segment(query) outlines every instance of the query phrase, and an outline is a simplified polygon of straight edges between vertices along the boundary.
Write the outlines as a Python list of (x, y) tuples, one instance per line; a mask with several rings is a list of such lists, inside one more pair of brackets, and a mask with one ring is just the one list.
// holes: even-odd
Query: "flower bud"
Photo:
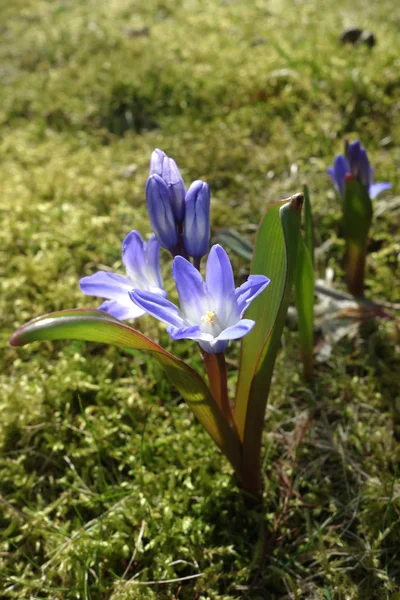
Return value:
[(150, 163), (150, 176), (156, 174), (162, 177), (163, 162), (167, 155), (163, 151), (159, 149), (155, 149), (151, 154)]
[(371, 167), (365, 149), (361, 145), (359, 141), (348, 144), (346, 154), (349, 165), (350, 171), (354, 177), (358, 179), (362, 185), (369, 187), (371, 180)]
[(202, 181), (198, 180), (191, 184), (185, 198), (184, 238), (184, 243), (185, 249), (189, 256), (196, 258), (200, 258), (208, 252), (210, 236), (210, 192), (208, 184)]
[(150, 163), (150, 175), (155, 174), (159, 175), (167, 185), (170, 197), (171, 206), (177, 223), (181, 223), (184, 218), (185, 204), (184, 200), (186, 191), (182, 176), (174, 160), (166, 155), (162, 150), (157, 149), (152, 152)]
[(159, 175), (153, 174), (148, 179), (146, 185), (146, 201), (151, 224), (154, 232), (161, 246), (170, 250), (176, 247), (178, 243), (178, 236), (173, 211), (171, 206), (170, 197), (167, 185)]
[(355, 179), (367, 190), (370, 199), (374, 199), (382, 192), (392, 187), (389, 182), (374, 183), (374, 171), (370, 164), (366, 151), (358, 140), (352, 143), (346, 138), (345, 141), (345, 155), (336, 155), (333, 167), (326, 169), (342, 199), (345, 193), (345, 180), (346, 174), (350, 174)]

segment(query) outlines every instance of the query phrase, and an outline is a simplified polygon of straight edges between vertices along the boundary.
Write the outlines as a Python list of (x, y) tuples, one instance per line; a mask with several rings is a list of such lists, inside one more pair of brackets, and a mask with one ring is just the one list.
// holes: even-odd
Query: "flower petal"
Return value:
[(247, 281), (235, 290), (235, 297), (238, 307), (241, 318), (250, 304), (270, 283), (270, 279), (265, 276), (261, 275), (250, 275)]
[(172, 209), (168, 187), (164, 180), (159, 175), (155, 174), (149, 177), (146, 184), (146, 200), (150, 221), (153, 229), (161, 245), (167, 249), (172, 249), (177, 245), (178, 239), (173, 211)]
[(371, 182), (371, 168), (367, 154), (364, 148), (360, 148), (358, 163), (358, 178), (361, 184), (368, 187)]
[(198, 340), (199, 344), (204, 351), (208, 353), (214, 354), (223, 352), (226, 348), (230, 340), (238, 339), (246, 335), (253, 327), (256, 321), (245, 319), (241, 319), (236, 324), (229, 327), (222, 331), (219, 336), (209, 341), (203, 340)]
[[(359, 140), (347, 145), (346, 154), (347, 161), (349, 165), (349, 170), (352, 175), (357, 179), (361, 180), (360, 166), (362, 168), (364, 176), (365, 174), (364, 170), (365, 166), (365, 158), (369, 164), (367, 155)], [(366, 156), (361, 156), (363, 152)], [(367, 176), (369, 176), (369, 168), (368, 172)]]
[(201, 318), (210, 308), (208, 304), (205, 285), (201, 275), (197, 269), (187, 260), (178, 255), (173, 261), (172, 274), (175, 281), (181, 307), (186, 319), (191, 323), (201, 324)]
[(342, 197), (344, 193), (344, 182), (346, 173), (350, 171), (348, 163), (346, 159), (343, 155), (338, 155), (335, 157), (333, 169), (334, 175), (333, 180), (336, 188)]
[(134, 230), (133, 229), (125, 238), (122, 245), (122, 259), (127, 272), (133, 279), (140, 280), (145, 277), (145, 244), (139, 232)]
[(212, 346), (216, 344), (217, 342), (238, 339), (244, 337), (248, 333), (249, 333), (255, 324), (255, 321), (247, 319), (240, 319), (236, 324), (229, 327), (222, 331), (211, 343)]
[(185, 249), (189, 256), (200, 258), (208, 252), (210, 235), (210, 190), (208, 184), (200, 180), (196, 180), (190, 186), (185, 197), (184, 241)]
[(331, 167), (330, 167), (326, 169), (326, 170), (330, 177), (331, 177), (332, 181), (336, 187), (336, 182), (335, 178), (334, 169)]
[(147, 313), (159, 320), (175, 327), (180, 328), (187, 325), (179, 310), (172, 302), (160, 295), (150, 292), (135, 289), (128, 294), (133, 302)]
[(378, 183), (372, 184), (369, 188), (369, 195), (371, 199), (373, 199), (377, 197), (380, 193), (392, 187), (391, 183), (387, 182), (380, 182), (382, 183)]
[(219, 244), (212, 246), (207, 260), (206, 271), (206, 288), (210, 299), (209, 301), (213, 311), (217, 313), (219, 321), (226, 326), (238, 320), (240, 316), (235, 299), (235, 286), (232, 268), (229, 257), (226, 252)]
[(196, 339), (201, 338), (206, 334), (202, 334), (199, 326), (190, 326), (178, 327), (180, 328), (170, 326), (167, 327), (167, 331), (170, 336), (173, 340), (186, 339), (184, 338), (191, 339)]
[(185, 209), (185, 200), (186, 190), (182, 176), (174, 160), (166, 155), (163, 162), (162, 177), (168, 187), (170, 195), (171, 205), (177, 222), (182, 222), (184, 217)]
[(213, 299), (219, 304), (226, 302), (227, 299), (231, 297), (235, 290), (234, 278), (231, 263), (227, 253), (218, 243), (211, 248), (207, 261), (206, 270), (206, 283), (208, 292), (212, 295)]
[(126, 302), (127, 295), (132, 289), (132, 284), (128, 278), (116, 273), (101, 271), (99, 271), (92, 275), (85, 277), (80, 280), (80, 288), (82, 292), (88, 295), (106, 298), (106, 299), (118, 301), (122, 303)]
[(183, 221), (185, 209), (185, 198), (186, 190), (183, 179), (175, 161), (160, 149), (155, 149), (151, 155), (150, 166), (150, 176), (155, 174), (161, 177), (167, 185), (170, 197), (171, 204), (174, 215), (178, 223)]
[(348, 144), (346, 151), (346, 156), (350, 168), (350, 172), (356, 177), (358, 176), (358, 168), (361, 148), (361, 144), (359, 140), (355, 140), (357, 141)]
[[(163, 289), (163, 282), (161, 274), (160, 263), (160, 245), (154, 233), (147, 242), (146, 254), (147, 272), (147, 278), (150, 285)], [(166, 295), (166, 292), (163, 294)]]
[(152, 153), (150, 161), (150, 171), (149, 175), (157, 174), (161, 177), (162, 176), (163, 164), (164, 160), (167, 156), (164, 151), (157, 148)]
[(123, 304), (113, 300), (107, 300), (100, 305), (98, 309), (106, 312), (111, 315), (120, 320), (134, 319), (139, 317), (145, 314), (146, 312), (133, 303), (127, 293), (127, 303)]

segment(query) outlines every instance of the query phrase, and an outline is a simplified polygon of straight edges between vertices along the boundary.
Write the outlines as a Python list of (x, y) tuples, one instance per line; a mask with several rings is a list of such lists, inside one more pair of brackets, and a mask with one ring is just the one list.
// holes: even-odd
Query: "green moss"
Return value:
[[(0, 359), (0, 588), (3, 598), (32, 598), (233, 600), (237, 598), (396, 599), (399, 593), (398, 547), (400, 542), (398, 477), (400, 417), (398, 331), (394, 323), (367, 324), (356, 340), (339, 343), (329, 362), (318, 366), (313, 388), (302, 383), (297, 334), (286, 330), (267, 413), (264, 444), (265, 502), (262, 510), (249, 509), (235, 484), (229, 467), (160, 370), (145, 355), (76, 342), (44, 344), (15, 350), (6, 344), (12, 330), (33, 316), (64, 308), (94, 304), (79, 292), (78, 279), (104, 265), (121, 269), (120, 242), (131, 228), (150, 233), (143, 192), (151, 149), (161, 147), (176, 159), (186, 179), (205, 178), (211, 185), (213, 228), (234, 226), (250, 237), (266, 203), (293, 194), (307, 178), (313, 201), (317, 245), (331, 238), (332, 244), (316, 265), (320, 276), (331, 265), (341, 285), (343, 245), (340, 235), (340, 210), (324, 170), (342, 146), (343, 135), (360, 136), (371, 155), (378, 180), (390, 180), (397, 190), (400, 137), (398, 114), (399, 9), (387, 0), (371, 6), (361, 2), (215, 2), (158, 0), (70, 1), (19, 0), (2, 4), (0, 140), (0, 268), (2, 273), (0, 303), (2, 353)], [(398, 280), (398, 204), (378, 200), (367, 273), (368, 296), (400, 303)], [(374, 30), (378, 44), (372, 51), (338, 44), (341, 29), (354, 24)], [(164, 329), (148, 318), (138, 324), (143, 332), (172, 349)], [(177, 352), (199, 369), (202, 365), (189, 343), (182, 343)], [(171, 267), (165, 254), (162, 264), (166, 277)], [(239, 351), (233, 346), (230, 356), (234, 364)]]

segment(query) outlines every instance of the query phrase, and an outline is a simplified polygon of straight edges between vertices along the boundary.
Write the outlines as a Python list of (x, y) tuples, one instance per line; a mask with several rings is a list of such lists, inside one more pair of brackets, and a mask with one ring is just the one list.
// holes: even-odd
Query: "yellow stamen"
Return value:
[(216, 314), (214, 311), (207, 311), (201, 318), (202, 322), (206, 324), (213, 324)]

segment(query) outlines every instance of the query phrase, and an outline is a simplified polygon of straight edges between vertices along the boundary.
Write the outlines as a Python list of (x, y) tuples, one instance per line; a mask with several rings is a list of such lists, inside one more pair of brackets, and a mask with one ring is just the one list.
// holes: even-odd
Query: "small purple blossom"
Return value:
[(98, 308), (121, 320), (133, 319), (143, 315), (145, 311), (133, 303), (130, 298), (129, 293), (133, 288), (149, 291), (157, 296), (166, 297), (161, 276), (159, 259), (160, 251), (160, 245), (153, 234), (147, 243), (143, 241), (139, 232), (131, 231), (124, 240), (122, 246), (122, 259), (128, 276), (125, 276), (111, 272), (99, 271), (92, 275), (80, 279), (80, 287), (82, 292), (88, 295), (102, 297), (108, 299)]
[(175, 161), (166, 155), (166, 153), (159, 149), (155, 149), (151, 155), (150, 166), (150, 176), (155, 174), (162, 178), (166, 184), (168, 189), (172, 209), (175, 219), (178, 224), (182, 222), (184, 218), (185, 208), (185, 198), (186, 190), (183, 179)]
[(178, 243), (178, 236), (176, 224), (170, 200), (168, 187), (164, 180), (157, 174), (153, 174), (148, 179), (146, 185), (146, 197), (147, 207), (151, 224), (155, 234), (161, 246), (169, 250), (174, 250)]
[(141, 309), (168, 325), (167, 331), (173, 340), (187, 338), (197, 341), (203, 350), (208, 353), (219, 353), (224, 351), (230, 340), (241, 338), (253, 328), (255, 321), (242, 318), (250, 303), (266, 288), (270, 281), (267, 277), (260, 275), (251, 275), (243, 285), (235, 289), (232, 267), (228, 255), (220, 245), (214, 245), (209, 254), (206, 267), (206, 278), (205, 283), (200, 273), (186, 258), (178, 256), (173, 260), (172, 274), (175, 281), (182, 311), (166, 298), (149, 291), (135, 289), (129, 294), (133, 302)]
[(184, 243), (185, 249), (188, 255), (195, 258), (200, 258), (208, 252), (210, 236), (210, 190), (208, 184), (202, 181), (198, 180), (191, 184), (185, 198), (185, 203), (186, 207), (184, 225)]
[(327, 171), (331, 178), (337, 190), (342, 197), (344, 196), (345, 182), (346, 174), (350, 174), (360, 182), (364, 186), (367, 188), (370, 199), (376, 198), (382, 191), (391, 188), (391, 184), (387, 182), (377, 183), (373, 183), (373, 169), (370, 165), (366, 151), (361, 145), (359, 140), (347, 145), (346, 152), (346, 156), (340, 154), (335, 157), (333, 168), (328, 168)]

